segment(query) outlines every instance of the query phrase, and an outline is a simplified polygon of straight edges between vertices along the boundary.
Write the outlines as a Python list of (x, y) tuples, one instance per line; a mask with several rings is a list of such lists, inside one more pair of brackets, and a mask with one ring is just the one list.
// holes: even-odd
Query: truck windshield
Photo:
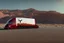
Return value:
[(12, 19), (9, 19), (6, 24), (12, 24)]

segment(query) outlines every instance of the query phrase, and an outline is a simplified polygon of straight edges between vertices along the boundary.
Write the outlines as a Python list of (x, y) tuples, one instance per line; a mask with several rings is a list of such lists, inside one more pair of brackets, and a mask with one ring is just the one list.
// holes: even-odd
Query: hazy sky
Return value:
[(43, 10), (47, 11), (50, 10), (54, 10), (59, 12), (64, 13), (64, 0), (0, 0), (0, 9), (20, 9), (24, 10), (22, 9), (33, 8), (39, 10)]

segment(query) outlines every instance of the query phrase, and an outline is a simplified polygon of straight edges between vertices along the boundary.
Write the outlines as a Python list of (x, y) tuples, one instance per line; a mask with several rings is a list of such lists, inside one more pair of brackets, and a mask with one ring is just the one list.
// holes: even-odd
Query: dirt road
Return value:
[(0, 30), (0, 43), (64, 43), (64, 28), (58, 27), (60, 28), (56, 27), (50, 27), (44, 28), (46, 27), (41, 27), (37, 29), (23, 29), (9, 30)]

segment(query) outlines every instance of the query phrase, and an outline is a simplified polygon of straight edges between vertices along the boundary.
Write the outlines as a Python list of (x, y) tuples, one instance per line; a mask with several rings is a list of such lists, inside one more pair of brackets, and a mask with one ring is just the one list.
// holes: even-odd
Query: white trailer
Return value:
[(19, 22), (19, 24), (28, 24), (35, 25), (36, 23), (35, 24), (35, 19), (33, 18), (25, 18), (17, 17), (16, 20), (16, 26)]

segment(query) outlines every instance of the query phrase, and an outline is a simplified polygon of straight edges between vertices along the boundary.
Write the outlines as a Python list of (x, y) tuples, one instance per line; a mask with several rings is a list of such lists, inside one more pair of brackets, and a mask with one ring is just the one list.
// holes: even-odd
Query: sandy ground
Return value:
[(53, 25), (49, 24), (45, 25), (46, 24), (43, 25), (39, 24), (39, 27), (41, 28), (35, 29), (22, 29), (8, 30), (0, 30), (0, 43), (64, 43), (64, 26), (63, 28), (64, 25), (60, 26), (62, 25), (55, 25), (57, 24)]

